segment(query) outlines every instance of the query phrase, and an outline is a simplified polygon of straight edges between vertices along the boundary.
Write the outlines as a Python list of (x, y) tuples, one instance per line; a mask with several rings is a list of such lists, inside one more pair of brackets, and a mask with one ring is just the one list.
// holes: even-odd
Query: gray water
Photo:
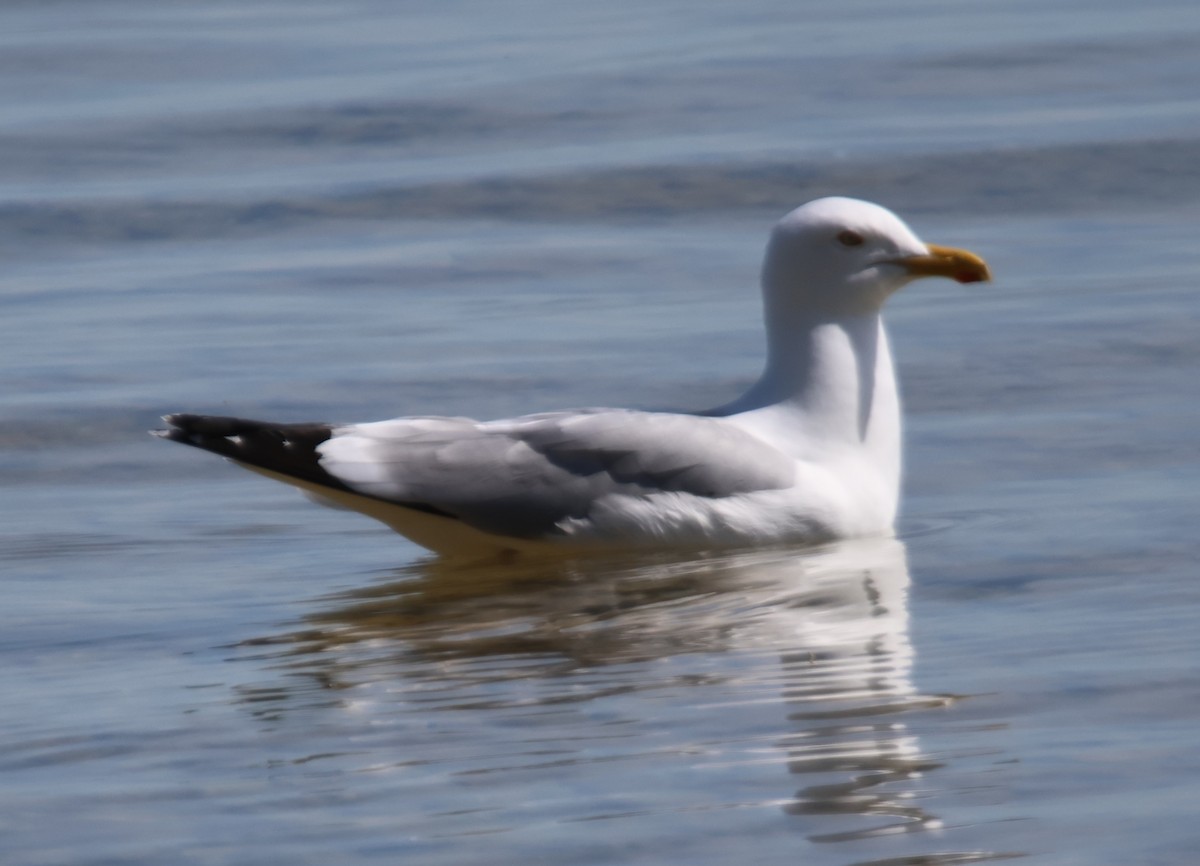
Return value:
[[(0, 637), (0, 862), (16, 864), (855, 864), (931, 866), (1014, 858), (1037, 864), (1188, 864), (1198, 862), (1200, 663), (1197, 611), (1200, 256), (1200, 17), (1190, 1), (726, 3), (110, 2), (59, 1), (0, 8), (0, 552), (4, 622)], [(907, 405), (907, 473), (900, 540), (669, 560), (650, 557), (452, 571), (363, 517), (317, 509), (283, 487), (144, 434), (164, 411), (197, 411), (291, 420), (363, 420), (426, 413), (496, 416), (582, 404), (702, 409), (728, 399), (756, 375), (762, 352), (755, 275), (768, 226), (793, 205), (835, 192), (892, 206), (927, 240), (978, 250), (999, 278), (984, 288), (924, 281), (893, 300), (888, 313)]]

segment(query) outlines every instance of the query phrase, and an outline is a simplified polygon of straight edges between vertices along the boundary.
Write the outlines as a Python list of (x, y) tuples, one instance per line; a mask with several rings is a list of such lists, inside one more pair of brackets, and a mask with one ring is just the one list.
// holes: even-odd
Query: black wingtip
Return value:
[(177, 432), (189, 436), (214, 437), (228, 437), (268, 431), (285, 431), (322, 427), (326, 425), (306, 424), (281, 424), (227, 416), (202, 415), (186, 413), (174, 413), (163, 416), (163, 420), (172, 428), (169, 433)]
[(172, 441), (187, 442), (186, 421), (192, 416), (181, 414), (169, 414), (161, 416), (161, 420), (170, 426), (166, 428), (159, 428), (148, 431), (149, 435)]
[(333, 429), (331, 425), (318, 423), (284, 424), (232, 417), (176, 413), (162, 417), (170, 427), (150, 432), (157, 437), (202, 449), (243, 463), (338, 489), (345, 489), (344, 485), (320, 468), (317, 447), (329, 438)]
[(184, 413), (162, 415), (162, 419), (169, 427), (149, 431), (151, 435), (167, 440), (191, 445), (224, 454), (227, 449), (218, 445), (218, 441), (224, 442), (229, 437), (238, 435), (238, 427), (247, 425), (266, 426), (259, 422), (220, 416), (207, 416)]
[[(339, 479), (329, 474), (321, 467), (318, 447), (333, 435), (334, 425), (319, 423), (284, 424), (232, 417), (178, 413), (162, 416), (169, 428), (149, 431), (151, 435), (211, 452), (249, 466), (266, 470), (312, 484), (369, 498), (376, 498), (355, 490)], [(397, 505), (445, 517), (453, 517), (450, 513), (426, 503), (392, 502)]]

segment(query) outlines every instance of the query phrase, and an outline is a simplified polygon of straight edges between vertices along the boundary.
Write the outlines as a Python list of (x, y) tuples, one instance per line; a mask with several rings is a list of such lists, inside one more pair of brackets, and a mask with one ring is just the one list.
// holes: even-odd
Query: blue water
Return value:
[[(1197, 578), (1200, 268), (1200, 17), (1189, 3), (669, 3), (102, 3), (65, 0), (0, 8), (0, 554), (4, 616), (0, 647), (0, 861), (17, 864), (429, 863), (954, 865), (1015, 856), (1037, 864), (1193, 864), (1200, 785)], [(185, 410), (295, 420), (358, 420), (426, 413), (496, 416), (576, 405), (702, 408), (726, 401), (757, 374), (762, 353), (755, 275), (769, 225), (796, 204), (830, 192), (862, 196), (897, 209), (926, 240), (978, 250), (999, 277), (986, 288), (925, 281), (893, 299), (888, 314), (907, 407), (907, 466), (901, 540), (670, 561), (649, 558), (448, 572), (407, 541), (357, 516), (315, 508), (285, 488), (145, 435), (163, 412)]]

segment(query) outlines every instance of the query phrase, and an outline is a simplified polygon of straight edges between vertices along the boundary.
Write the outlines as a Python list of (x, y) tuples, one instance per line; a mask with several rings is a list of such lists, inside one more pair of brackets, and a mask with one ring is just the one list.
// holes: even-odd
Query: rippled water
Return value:
[[(1045, 864), (1191, 864), (1195, 859), (1197, 668), (1197, 419), (1200, 145), (1196, 16), (1188, 3), (950, 4), (552, 3), (87, 3), (65, 0), (0, 9), (0, 304), (0, 541), (4, 627), (0, 634), (0, 860), (19, 864), (298, 863), (960, 864), (1014, 857)], [(982, 252), (1000, 277), (990, 288), (920, 283), (893, 301), (889, 316), (908, 410), (908, 472), (901, 539), (680, 560), (614, 559), (453, 571), (361, 517), (314, 508), (286, 489), (143, 435), (163, 411), (191, 410), (290, 419), (369, 419), (404, 413), (497, 415), (582, 404), (698, 408), (723, 402), (757, 374), (761, 348), (754, 277), (768, 226), (792, 205), (828, 192), (864, 196), (898, 209), (925, 238)]]

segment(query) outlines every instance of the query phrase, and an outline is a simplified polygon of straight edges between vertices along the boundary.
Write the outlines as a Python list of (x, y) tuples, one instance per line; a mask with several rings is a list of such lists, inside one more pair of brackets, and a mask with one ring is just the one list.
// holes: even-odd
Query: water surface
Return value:
[[(1013, 858), (1044, 864), (1192, 863), (1197, 759), (1196, 400), (1200, 193), (1195, 47), (1200, 22), (1185, 2), (1018, 4), (646, 4), (454, 3), (88, 3), (10, 4), (1, 12), (0, 359), (0, 559), (5, 579), (0, 675), (0, 850), (11, 863), (670, 863), (957, 864)], [(921, 282), (893, 300), (888, 313), (907, 407), (908, 461), (901, 539), (685, 559), (617, 559), (453, 571), (358, 516), (317, 509), (284, 488), (144, 435), (164, 411), (201, 411), (296, 420), (362, 420), (423, 412), (491, 417), (575, 405), (705, 408), (727, 400), (757, 375), (762, 352), (754, 274), (770, 223), (797, 203), (825, 193), (860, 195), (896, 208), (926, 240), (977, 249), (999, 275), (990, 288)]]

